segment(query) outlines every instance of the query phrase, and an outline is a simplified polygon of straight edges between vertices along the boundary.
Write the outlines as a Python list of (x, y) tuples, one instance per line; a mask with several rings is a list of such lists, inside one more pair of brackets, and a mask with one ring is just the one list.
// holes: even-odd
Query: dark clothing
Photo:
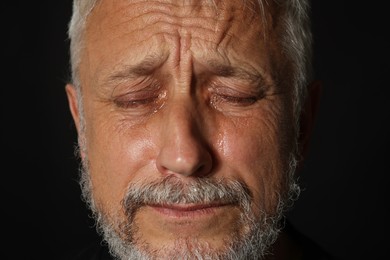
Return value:
[[(317, 244), (312, 240), (305, 236), (294, 228), (292, 225), (287, 222), (285, 227), (283, 231), (287, 233), (287, 235), (301, 246), (303, 253), (303, 257), (299, 260), (335, 260), (335, 258), (330, 255)], [(96, 243), (86, 247), (84, 250), (83, 250), (74, 256), (69, 258), (65, 258), (64, 260), (115, 260), (108, 252), (108, 248), (106, 246)]]
[(288, 222), (286, 222), (286, 227), (282, 230), (285, 232), (295, 241), (302, 247), (303, 255), (301, 259), (302, 260), (336, 260), (336, 258), (331, 256), (330, 253), (327, 252), (314, 241), (309, 238), (300, 232), (296, 229)]

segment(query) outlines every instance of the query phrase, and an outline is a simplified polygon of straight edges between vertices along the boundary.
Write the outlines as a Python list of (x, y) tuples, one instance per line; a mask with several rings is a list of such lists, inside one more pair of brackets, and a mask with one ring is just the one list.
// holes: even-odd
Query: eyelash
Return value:
[(260, 98), (260, 95), (256, 95), (247, 93), (243, 93), (229, 87), (222, 86), (222, 87), (217, 84), (214, 85), (209, 88), (209, 92), (211, 93), (211, 104), (215, 106), (216, 108), (221, 105), (228, 105), (238, 107), (246, 107), (252, 105), (257, 102)]
[(142, 98), (127, 100), (115, 100), (115, 103), (118, 107), (128, 109), (137, 108), (151, 104), (156, 102), (156, 101), (159, 97), (159, 95), (158, 95), (150, 97)]
[(216, 94), (213, 99), (214, 103), (216, 101), (221, 101), (229, 103), (236, 105), (240, 105), (247, 106), (251, 105), (256, 102), (258, 98), (254, 96), (246, 97), (231, 96), (227, 95), (220, 94)]

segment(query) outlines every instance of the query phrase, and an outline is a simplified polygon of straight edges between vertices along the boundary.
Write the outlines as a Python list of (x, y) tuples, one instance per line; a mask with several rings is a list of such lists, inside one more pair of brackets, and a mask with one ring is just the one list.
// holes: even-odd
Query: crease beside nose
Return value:
[(210, 149), (205, 139), (204, 133), (200, 127), (199, 119), (197, 121), (197, 113), (195, 113), (190, 109), (178, 106), (174, 106), (167, 114), (166, 120), (161, 133), (162, 142), (156, 163), (159, 171), (165, 175), (171, 175), (171, 174), (188, 177), (191, 176), (201, 177), (209, 174), (212, 167), (212, 158)]

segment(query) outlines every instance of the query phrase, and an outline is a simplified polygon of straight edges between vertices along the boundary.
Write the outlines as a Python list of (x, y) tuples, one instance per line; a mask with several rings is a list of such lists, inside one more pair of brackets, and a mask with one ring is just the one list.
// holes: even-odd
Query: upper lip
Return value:
[(220, 207), (228, 205), (227, 203), (206, 203), (204, 204), (159, 204), (149, 205), (152, 207), (164, 208), (167, 209), (179, 211), (192, 211), (208, 209), (209, 208)]

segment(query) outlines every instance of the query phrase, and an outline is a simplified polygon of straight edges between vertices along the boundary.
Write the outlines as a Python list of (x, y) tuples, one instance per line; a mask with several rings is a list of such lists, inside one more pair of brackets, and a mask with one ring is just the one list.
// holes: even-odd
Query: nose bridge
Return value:
[(181, 176), (190, 176), (195, 175), (199, 176), (208, 174), (212, 167), (212, 161), (211, 152), (206, 140), (204, 129), (200, 126), (203, 124), (202, 115), (193, 99), (188, 96), (182, 96), (177, 98), (165, 107), (163, 128), (161, 130), (161, 145), (157, 161), (157, 167), (162, 174), (173, 174)]
[(191, 102), (191, 100), (186, 100), (182, 99), (180, 100), (176, 100), (166, 109), (165, 114), (165, 120), (164, 129), (162, 129), (165, 142), (176, 146), (175, 148), (178, 152), (193, 146), (197, 143), (202, 141), (201, 134), (198, 128), (200, 117), (199, 119), (199, 115), (195, 110), (195, 106)]
[[(189, 142), (196, 141), (191, 139), (197, 139), (201, 133), (199, 131), (198, 126), (201, 120), (201, 114), (197, 110), (196, 106), (191, 98), (183, 98), (172, 101), (173, 102), (168, 109), (167, 117), (168, 129), (175, 132), (179, 140), (183, 142), (185, 141)], [(187, 137), (183, 140), (179, 139), (182, 135)]]

